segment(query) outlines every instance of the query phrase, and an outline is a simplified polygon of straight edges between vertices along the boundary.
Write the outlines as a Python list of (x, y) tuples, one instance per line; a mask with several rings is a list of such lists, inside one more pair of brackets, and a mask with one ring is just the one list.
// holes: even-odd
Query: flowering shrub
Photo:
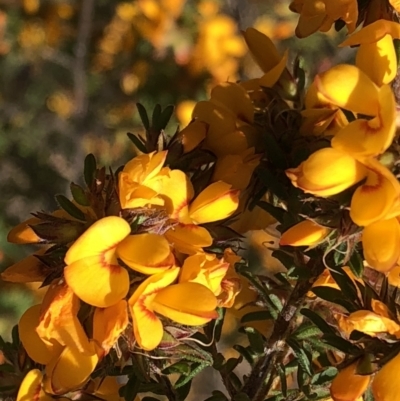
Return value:
[[(39, 244), (39, 251), (5, 270), (1, 278), (13, 282), (39, 282), (48, 289), (41, 304), (28, 308), (13, 331), (12, 342), (0, 341), (0, 383), (2, 394), (15, 400), (155, 400), (162, 396), (175, 401), (187, 399), (193, 378), (208, 366), (219, 372), (225, 391), (210, 388), (208, 401), (315, 400), (354, 401), (365, 400), (390, 401), (399, 399), (400, 326), (397, 288), (400, 284), (400, 213), (399, 148), (396, 119), (397, 59), (400, 30), (397, 18), (398, 2), (342, 0), (294, 0), (289, 7), (300, 15), (296, 32), (299, 37), (346, 26), (348, 36), (341, 46), (358, 46), (355, 65), (339, 64), (317, 75), (307, 88), (299, 59), (289, 66), (287, 50), (282, 56), (268, 37), (252, 27), (243, 32), (243, 38), (263, 75), (246, 81), (215, 84), (208, 100), (196, 103), (190, 123), (169, 138), (164, 132), (174, 109), (156, 105), (150, 116), (141, 104), (137, 104), (146, 136), (127, 134), (138, 150), (137, 155), (116, 171), (99, 166), (92, 153), (84, 159), (84, 185), (71, 184), (71, 199), (57, 195), (59, 209), (51, 213), (37, 212), (9, 232), (8, 241), (18, 244)], [(272, 254), (286, 269), (272, 277), (255, 272), (243, 250), (245, 233), (274, 226), (280, 233), (280, 239)], [(232, 346), (236, 353), (232, 358), (221, 353), (221, 344), (227, 344), (227, 315), (241, 316), (236, 331), (247, 338)], [(119, 18), (137, 17), (126, 5), (119, 10)], [(142, 25), (137, 28), (146, 32), (152, 26)], [(153, 37), (159, 46), (163, 35)]]

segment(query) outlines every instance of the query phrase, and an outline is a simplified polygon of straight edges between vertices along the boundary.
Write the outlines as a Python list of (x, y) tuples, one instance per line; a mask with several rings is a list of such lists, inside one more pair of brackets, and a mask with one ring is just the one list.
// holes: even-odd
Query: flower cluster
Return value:
[[(330, 395), (334, 401), (360, 401), (368, 389), (376, 401), (397, 400), (400, 389), (396, 374), (400, 364), (400, 326), (396, 288), (400, 283), (400, 184), (397, 178), (400, 155), (396, 122), (396, 98), (393, 89), (398, 69), (395, 40), (400, 39), (400, 25), (394, 19), (397, 2), (390, 2), (391, 14), (378, 1), (364, 2), (361, 8), (356, 0), (294, 0), (289, 7), (300, 15), (296, 34), (301, 37), (345, 24), (350, 35), (340, 46), (358, 46), (355, 65), (341, 64), (317, 74), (305, 92), (305, 73), (298, 58), (289, 69), (287, 51), (282, 55), (267, 36), (252, 27), (241, 33), (262, 75), (247, 81), (218, 83), (210, 92), (210, 99), (196, 103), (189, 124), (169, 137), (164, 131), (173, 110), (156, 106), (150, 121), (144, 106), (137, 104), (147, 136), (129, 135), (139, 154), (115, 172), (99, 168), (92, 154), (85, 159), (85, 187), (71, 183), (72, 201), (58, 194), (60, 209), (50, 214), (39, 212), (10, 231), (8, 241), (19, 244), (40, 244), (41, 250), (3, 271), (2, 279), (15, 282), (37, 281), (48, 287), (42, 303), (29, 308), (19, 320), (17, 348), (4, 355), (9, 365), (18, 365), (21, 380), (17, 400), (85, 399), (89, 397), (105, 400), (139, 400), (137, 393), (154, 392), (178, 401), (186, 398), (192, 377), (208, 365), (218, 370), (232, 400), (326, 399)], [(283, 234), (272, 255), (285, 267), (272, 277), (254, 270), (251, 250), (239, 254), (241, 234), (273, 226)], [(240, 333), (246, 333), (249, 345), (235, 344), (241, 357), (226, 359), (217, 347), (226, 312), (232, 307), (234, 319), (240, 317)], [(242, 381), (234, 371), (245, 357), (252, 370)], [(216, 390), (208, 400), (229, 400)], [(288, 387), (288, 379), (296, 371), (296, 382)], [(167, 377), (178, 372), (178, 380)]]

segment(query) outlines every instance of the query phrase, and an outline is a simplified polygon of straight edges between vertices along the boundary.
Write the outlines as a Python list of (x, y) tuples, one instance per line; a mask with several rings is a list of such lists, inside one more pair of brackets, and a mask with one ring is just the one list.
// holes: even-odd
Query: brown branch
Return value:
[(280, 353), (284, 348), (284, 343), (289, 331), (291, 322), (299, 310), (303, 303), (307, 293), (320, 275), (324, 271), (325, 267), (321, 260), (310, 261), (311, 277), (308, 281), (298, 281), (295, 286), (290, 296), (275, 322), (272, 333), (266, 344), (264, 349), (265, 355), (258, 360), (251, 373), (243, 385), (242, 392), (246, 394), (253, 401), (263, 401), (268, 390), (265, 380), (275, 367), (275, 363)]
[(77, 39), (75, 47), (75, 61), (73, 67), (74, 90), (75, 104), (75, 114), (78, 118), (82, 118), (85, 114), (87, 110), (87, 95), (86, 59), (92, 26), (92, 22), (94, 11), (95, 0), (83, 0), (80, 12)]

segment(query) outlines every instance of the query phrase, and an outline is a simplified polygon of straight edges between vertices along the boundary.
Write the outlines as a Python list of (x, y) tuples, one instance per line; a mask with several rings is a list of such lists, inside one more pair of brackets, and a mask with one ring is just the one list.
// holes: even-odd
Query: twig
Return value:
[(311, 273), (311, 278), (307, 281), (298, 281), (285, 305), (279, 315), (274, 325), (272, 333), (265, 346), (265, 355), (258, 360), (251, 373), (243, 385), (242, 392), (246, 394), (253, 401), (263, 401), (268, 390), (265, 380), (275, 367), (275, 362), (280, 353), (284, 348), (284, 341), (287, 336), (290, 326), (292, 320), (295, 316), (303, 303), (307, 293), (325, 268), (320, 259), (309, 262)]

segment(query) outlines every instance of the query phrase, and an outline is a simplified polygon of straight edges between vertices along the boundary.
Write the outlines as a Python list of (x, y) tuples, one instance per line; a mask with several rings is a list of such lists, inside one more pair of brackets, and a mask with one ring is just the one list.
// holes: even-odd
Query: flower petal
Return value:
[(164, 236), (151, 233), (143, 233), (145, 234), (130, 235), (117, 246), (117, 255), (124, 263), (134, 270), (144, 274), (155, 274), (168, 269), (174, 264), (175, 260), (167, 240)]
[(217, 300), (214, 294), (206, 287), (198, 283), (186, 282), (168, 286), (157, 292), (153, 302), (153, 307), (155, 311), (181, 324), (192, 325), (202, 325), (213, 319), (217, 318), (218, 314), (215, 310), (217, 306)]
[(194, 224), (179, 224), (169, 230), (164, 234), (167, 239), (173, 246), (176, 250), (185, 254), (194, 254), (202, 250), (202, 248), (210, 246), (212, 244), (213, 240), (210, 234), (206, 228), (198, 226)]
[(376, 270), (384, 273), (389, 271), (395, 267), (400, 257), (400, 224), (396, 218), (390, 218), (392, 219), (378, 221), (365, 227), (362, 234), (362, 240), (364, 256), (369, 266)]
[(207, 132), (208, 127), (206, 123), (199, 121), (195, 120), (179, 132), (178, 135), (182, 143), (184, 153), (188, 153), (194, 149), (205, 139)]
[(358, 375), (357, 370), (358, 362), (355, 362), (340, 371), (339, 373), (332, 382), (330, 390), (331, 396), (334, 401), (351, 401), (356, 400), (363, 395), (367, 388), (371, 380), (371, 376), (365, 375)]
[(125, 300), (121, 300), (116, 304), (107, 308), (96, 308), (93, 317), (93, 339), (98, 342), (104, 351), (101, 356), (107, 354), (117, 341), (121, 333), (124, 331), (128, 324), (127, 303)]
[(18, 326), (20, 339), (29, 357), (39, 364), (47, 364), (53, 357), (61, 352), (62, 346), (55, 341), (45, 343), (40, 337), (36, 331), (36, 329), (39, 323), (41, 304), (30, 307), (21, 317)]
[(239, 191), (231, 188), (231, 185), (225, 183), (220, 181), (210, 185), (201, 192), (190, 205), (189, 212), (191, 219), (198, 224), (213, 222), (227, 218), (235, 212), (238, 206)]
[(77, 389), (85, 383), (89, 379), (90, 375), (94, 370), (98, 362), (98, 357), (93, 347), (93, 351), (90, 355), (85, 355), (81, 353), (75, 348), (66, 347), (61, 354), (59, 358), (53, 361), (46, 366), (46, 375), (50, 378), (51, 388), (54, 394), (62, 394)]
[(324, 148), (315, 152), (305, 161), (296, 168), (286, 170), (286, 174), (292, 182), (293, 185), (301, 189), (305, 192), (324, 197), (337, 194), (349, 188), (363, 179), (367, 173), (366, 167), (355, 159), (350, 155), (333, 148)]
[(396, 203), (400, 193), (400, 184), (391, 172), (378, 161), (374, 159), (369, 159), (364, 162), (368, 168), (367, 179), (365, 183), (357, 188), (352, 198), (350, 208), (350, 216), (355, 223), (360, 226), (366, 226), (386, 217)]
[(27, 373), (22, 382), (19, 389), (16, 401), (53, 401), (53, 398), (45, 394), (42, 388), (42, 384), (43, 376), (39, 369), (32, 369)]
[(79, 260), (89, 256), (100, 255), (114, 247), (128, 235), (130, 234), (131, 229), (128, 223), (122, 218), (115, 216), (108, 216), (97, 221), (84, 232), (69, 249), (65, 257), (65, 263), (69, 265)]
[(319, 225), (309, 220), (304, 220), (290, 228), (282, 234), (279, 244), (282, 246), (288, 245), (293, 246), (309, 246), (316, 245), (325, 239), (325, 237), (329, 234), (330, 230), (327, 228)]
[(317, 89), (327, 102), (337, 106), (354, 112), (372, 116), (378, 115), (380, 107), (379, 102), (379, 92), (378, 88), (366, 74), (355, 66), (342, 64), (334, 67), (323, 73), (316, 76), (315, 81)]
[(397, 400), (400, 392), (400, 382), (398, 378), (398, 373), (400, 369), (400, 354), (396, 355), (396, 356), (383, 366), (383, 368), (376, 374), (372, 383), (372, 393), (375, 401), (393, 401)]
[(386, 85), (379, 90), (379, 97), (380, 109), (378, 115), (375, 119), (369, 121), (361, 119), (356, 120), (350, 123), (336, 134), (331, 143), (333, 148), (337, 149), (350, 154), (357, 158), (364, 157), (376, 156), (383, 153), (392, 143), (396, 130), (396, 106), (395, 99), (390, 86)]
[(274, 67), (280, 62), (282, 58), (270, 38), (259, 31), (253, 28), (247, 28), (246, 31), (242, 32), (247, 45), (250, 51), (252, 56), (258, 65), (265, 73), (269, 71)]
[(33, 230), (30, 226), (31, 225), (37, 224), (41, 222), (40, 218), (32, 217), (19, 224), (10, 230), (7, 237), (7, 241), (11, 243), (18, 244), (32, 244), (44, 242)]
[(97, 256), (90, 256), (76, 261), (65, 268), (64, 271), (65, 280), (79, 298), (90, 305), (101, 307), (108, 307), (115, 304), (127, 295), (129, 288), (129, 275), (126, 269), (118, 265), (116, 260), (109, 262), (104, 258)]
[(160, 344), (163, 334), (163, 327), (161, 322), (154, 312), (153, 307), (153, 302), (157, 292), (164, 287), (169, 285), (177, 279), (180, 268), (173, 268), (162, 273), (156, 274), (151, 276), (141, 283), (129, 300), (133, 322), (134, 334), (139, 346), (145, 350), (153, 350)]

